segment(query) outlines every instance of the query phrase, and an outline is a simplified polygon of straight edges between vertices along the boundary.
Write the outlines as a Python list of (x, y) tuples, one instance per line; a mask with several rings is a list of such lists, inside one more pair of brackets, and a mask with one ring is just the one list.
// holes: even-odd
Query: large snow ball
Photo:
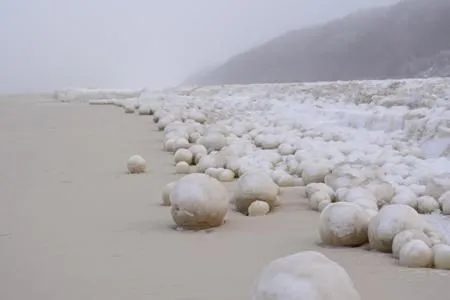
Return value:
[(339, 202), (328, 205), (320, 215), (320, 220), (319, 231), (321, 240), (325, 244), (335, 246), (347, 246), (351, 247), (356, 246), (360, 246), (364, 244), (368, 241), (368, 226), (370, 219), (370, 215), (362, 208), (357, 204), (345, 202)]
[(431, 196), (436, 199), (439, 199), (446, 191), (450, 191), (450, 173), (446, 173), (448, 174), (444, 174), (430, 178), (427, 185), (426, 184), (425, 195)]
[(260, 216), (267, 215), (270, 211), (270, 207), (268, 203), (264, 201), (256, 200), (251, 203), (248, 209), (248, 216)]
[(415, 268), (424, 268), (431, 267), (433, 263), (433, 250), (425, 242), (421, 240), (413, 239), (405, 244), (401, 249), (399, 255), (399, 265), (406, 267)]
[(193, 154), (190, 150), (182, 148), (183, 149), (179, 149), (175, 152), (174, 157), (175, 164), (179, 163), (180, 162), (185, 162), (189, 165), (192, 164), (194, 155)]
[(395, 235), (404, 230), (412, 229), (423, 230), (424, 226), (424, 222), (418, 213), (411, 207), (407, 205), (396, 204), (384, 205), (377, 215), (371, 219), (369, 223), (368, 232), (369, 243), (372, 248), (381, 252), (392, 252), (392, 245)]
[(161, 196), (162, 204), (164, 206), (171, 206), (170, 194), (171, 194), (172, 189), (176, 183), (176, 181), (174, 181), (169, 183), (163, 188)]
[(127, 162), (127, 168), (129, 173), (134, 174), (140, 173), (144, 173), (146, 169), (146, 161), (139, 155), (134, 155), (130, 157)]
[(179, 179), (172, 188), (170, 195), (170, 199), (172, 203), (172, 207), (171, 211), (173, 220), (178, 226), (189, 229), (202, 229), (216, 227), (222, 225), (228, 209), (228, 195), (224, 186), (217, 180), (205, 174), (191, 174)]
[(213, 133), (208, 133), (203, 136), (198, 140), (198, 144), (200, 144), (204, 146), (208, 151), (218, 151), (220, 150), (227, 145), (227, 141), (225, 135), (221, 133), (217, 132), (211, 132)]
[(423, 196), (419, 197), (417, 202), (418, 204), (417, 209), (419, 213), (424, 214), (430, 214), (434, 212), (439, 212), (440, 210), (440, 206), (439, 202), (434, 199), (433, 197), (429, 196)]
[(325, 178), (331, 171), (330, 167), (327, 164), (315, 162), (310, 161), (312, 162), (305, 163), (303, 166), (302, 177), (304, 180), (305, 184), (314, 183), (323, 183), (325, 179)]
[(405, 230), (395, 235), (392, 246), (392, 252), (394, 257), (398, 258), (399, 256), (400, 251), (405, 244), (414, 239), (423, 241), (428, 244), (431, 248), (431, 242), (429, 238), (423, 231), (417, 230)]
[(253, 286), (251, 299), (256, 300), (350, 300), (360, 300), (360, 296), (347, 272), (339, 265), (322, 254), (314, 251), (305, 251), (277, 259), (265, 266)]
[(237, 180), (236, 184), (236, 188), (234, 194), (234, 202), (236, 206), (236, 210), (244, 214), (248, 214), (248, 209), (252, 202), (256, 200), (264, 201), (268, 203), (271, 210), (276, 206), (279, 188), (268, 174), (264, 173), (249, 172), (245, 174)]
[(450, 246), (445, 244), (438, 244), (433, 247), (434, 258), (434, 262), (433, 263), (435, 268), (437, 269), (450, 270)]

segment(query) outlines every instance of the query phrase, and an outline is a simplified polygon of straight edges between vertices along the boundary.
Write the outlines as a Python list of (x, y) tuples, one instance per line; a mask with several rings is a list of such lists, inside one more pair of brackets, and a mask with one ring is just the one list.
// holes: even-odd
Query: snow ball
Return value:
[(424, 226), (424, 222), (418, 213), (410, 206), (398, 204), (390, 204), (382, 207), (378, 214), (369, 222), (368, 232), (369, 242), (372, 248), (381, 252), (392, 252), (392, 243), (395, 235), (404, 230), (411, 229), (423, 230)]
[(197, 154), (202, 154), (204, 157), (207, 153), (207, 149), (203, 145), (197, 144), (195, 144), (188, 148), (188, 150), (195, 156), (199, 155)]
[(191, 146), (190, 145), (189, 141), (185, 138), (176, 138), (174, 144), (174, 151), (177, 151), (179, 149), (187, 149)]
[(174, 121), (174, 120), (173, 116), (166, 116), (164, 117), (159, 119), (157, 123), (157, 126), (159, 131), (163, 131), (165, 128), (167, 126)]
[(399, 265), (406, 267), (413, 268), (424, 268), (431, 267), (433, 263), (433, 250), (423, 240), (413, 239), (405, 244), (401, 249), (399, 255)]
[(212, 151), (216, 151), (220, 150), (227, 145), (227, 141), (225, 136), (221, 133), (217, 132), (213, 132), (211, 133), (207, 133), (198, 140), (198, 144), (200, 144), (204, 146), (209, 152)]
[(327, 185), (323, 183), (310, 183), (306, 185), (306, 195), (309, 199), (315, 192), (319, 191), (323, 191), (326, 192), (329, 196), (332, 201), (335, 197), (335, 193), (332, 188)]
[(175, 153), (174, 158), (175, 164), (179, 163), (180, 162), (184, 162), (188, 164), (188, 165), (192, 164), (193, 160), (193, 154), (190, 150), (183, 148), (182, 149), (178, 149)]
[(342, 201), (351, 202), (360, 206), (365, 209), (376, 210), (378, 210), (378, 207), (376, 198), (370, 190), (366, 188), (362, 187), (355, 187), (353, 188), (347, 189), (345, 195), (342, 195), (343, 197)]
[(281, 187), (292, 187), (294, 183), (293, 181), (293, 177), (289, 174), (283, 171), (275, 171), (273, 174), (273, 179), (275, 183)]
[(347, 188), (338, 188), (340, 189), (336, 190), (335, 194), (335, 198), (336, 202), (340, 202), (345, 201), (345, 198), (347, 193), (349, 189)]
[(442, 244), (445, 239), (441, 232), (438, 232), (434, 226), (428, 222), (426, 222), (425, 225), (423, 232), (426, 234), (431, 242), (431, 246), (432, 245)]
[(435, 268), (438, 269), (446, 270), (450, 270), (450, 245), (440, 244), (433, 247), (434, 259), (433, 263)]
[(202, 173), (206, 171), (207, 169), (212, 168), (216, 168), (216, 164), (217, 165), (215, 157), (211, 155), (205, 155), (207, 156), (203, 156), (199, 161), (197, 165), (198, 169), (198, 171)]
[(225, 164), (225, 167), (230, 170), (234, 172), (234, 173), (238, 173), (238, 171), (240, 168), (240, 163), (238, 158), (228, 157), (228, 158)]
[(219, 172), (217, 179), (222, 182), (229, 182), (233, 181), (235, 177), (235, 173), (231, 170), (227, 169), (224, 169)]
[(165, 185), (164, 189), (163, 187), (161, 198), (163, 207), (164, 206), (171, 206), (170, 194), (174, 185), (176, 184), (176, 180)]
[(379, 211), (377, 210), (368, 209), (364, 209), (368, 216), (369, 220), (369, 221), (378, 214)]
[(418, 205), (418, 198), (416, 194), (408, 188), (404, 187), (401, 187), (397, 192), (395, 196), (392, 199), (391, 204), (401, 204), (410, 206), (415, 209), (417, 209)]
[(190, 143), (197, 143), (200, 138), (201, 138), (201, 134), (198, 132), (192, 132), (190, 133), (189, 134), (188, 139)]
[(220, 174), (223, 169), (211, 167), (212, 168), (209, 168), (205, 170), (205, 174), (206, 174), (212, 177), (217, 179), (219, 174)]
[(364, 244), (368, 241), (368, 237), (367, 232), (370, 216), (363, 208), (353, 203), (341, 202), (337, 203), (332, 203), (325, 208), (320, 215), (320, 220), (319, 231), (321, 240), (325, 244), (335, 246), (347, 246), (351, 247), (356, 246), (360, 246)]
[(420, 240), (424, 241), (427, 245), (431, 247), (431, 242), (428, 236), (422, 231), (413, 229), (414, 230), (406, 230), (402, 231), (395, 235), (392, 246), (392, 252), (394, 257), (398, 259), (400, 251), (405, 244), (412, 240)]
[(291, 160), (287, 162), (287, 171), (292, 175), (297, 174), (297, 171), (298, 165), (297, 161), (293, 160)]
[(292, 300), (296, 299), (309, 300), (317, 300), (321, 299), (334, 300), (360, 300), (360, 296), (347, 272), (339, 265), (322, 254), (314, 251), (306, 251), (279, 258), (271, 262), (264, 267), (252, 288), (251, 295), (251, 300)]
[(408, 186), (416, 195), (421, 196), (425, 195), (426, 187), (426, 186), (418, 184), (412, 184)]
[(327, 164), (314, 162), (308, 162), (303, 165), (302, 177), (304, 180), (306, 184), (313, 183), (323, 183), (326, 176), (327, 175), (331, 172), (331, 170)]
[(317, 211), (321, 211), (331, 203), (332, 203), (331, 199), (329, 195), (326, 191), (320, 190), (311, 195), (308, 199), (308, 203), (310, 208), (313, 210)]
[(345, 170), (338, 168), (334, 170), (329, 174), (324, 177), (324, 182), (331, 187), (336, 190), (342, 188), (347, 188), (359, 186), (363, 184), (366, 178), (360, 171), (356, 170)]
[(258, 135), (255, 139), (255, 144), (263, 149), (268, 150), (272, 149), (276, 149), (279, 147), (280, 143), (279, 138), (277, 135), (271, 134), (265, 134), (267, 135), (260, 134), (262, 135)]
[(135, 112), (135, 108), (131, 106), (127, 106), (124, 108), (124, 112), (127, 114), (133, 114)]
[(391, 183), (379, 181), (373, 181), (366, 185), (366, 188), (372, 192), (376, 199), (377, 205), (380, 208), (385, 205), (391, 203), (392, 199), (395, 195), (395, 190)]
[(312, 155), (307, 151), (303, 149), (300, 149), (295, 152), (294, 156), (298, 163), (302, 163), (301, 162), (310, 160), (310, 159)]
[(444, 174), (430, 178), (427, 185), (426, 186), (425, 195), (427, 195), (431, 196), (436, 199), (439, 199), (446, 191), (450, 191), (450, 173), (446, 173), (448, 174)]
[(257, 201), (253, 201), (248, 208), (248, 216), (262, 216), (267, 215), (270, 211), (270, 207), (268, 203), (264, 201), (255, 200)]
[(138, 114), (141, 115), (150, 115), (152, 111), (151, 110), (149, 107), (145, 106), (141, 106), (138, 110)]
[(186, 119), (190, 119), (202, 124), (206, 122), (206, 118), (207, 119), (205, 115), (199, 111), (195, 110), (192, 110), (187, 113)]
[(420, 198), (419, 196), (417, 203), (418, 203), (417, 210), (419, 213), (424, 214), (430, 214), (434, 212), (439, 212), (440, 210), (440, 206), (439, 202), (434, 199), (433, 197), (429, 196), (421, 196)]
[(292, 145), (285, 143), (283, 143), (279, 145), (278, 150), (279, 153), (284, 156), (291, 155), (295, 153), (296, 149)]
[(198, 165), (200, 161), (203, 157), (207, 156), (207, 154), (202, 153), (198, 153), (194, 155), (194, 159), (193, 160), (195, 165)]
[(139, 155), (134, 155), (130, 157), (127, 162), (127, 168), (129, 173), (134, 174), (140, 173), (144, 173), (146, 169), (146, 161)]
[(165, 142), (164, 146), (164, 150), (168, 152), (174, 152), (175, 150), (175, 139), (169, 139)]
[(172, 207), (171, 211), (173, 219), (176, 225), (188, 229), (202, 229), (216, 227), (222, 225), (228, 209), (228, 198), (227, 191), (223, 185), (217, 180), (205, 174), (190, 174), (178, 180), (172, 189), (170, 196)]
[(181, 161), (177, 163), (176, 162), (175, 169), (176, 174), (189, 174), (190, 172), (190, 166), (187, 162), (183, 161)]
[(236, 210), (244, 214), (248, 214), (248, 208), (253, 201), (258, 200), (267, 202), (271, 210), (274, 207), (278, 197), (279, 187), (274, 183), (272, 179), (269, 175), (265, 173), (255, 172), (250, 172), (245, 174), (237, 180), (236, 185), (234, 196), (234, 202), (236, 206)]

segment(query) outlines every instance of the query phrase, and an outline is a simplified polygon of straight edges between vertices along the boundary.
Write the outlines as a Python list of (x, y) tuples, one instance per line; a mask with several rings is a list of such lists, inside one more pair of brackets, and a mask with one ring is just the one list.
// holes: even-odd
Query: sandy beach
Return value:
[[(323, 248), (318, 245), (317, 225), (319, 213), (308, 210), (301, 188), (285, 188), (282, 193), (282, 207), (268, 216), (255, 218), (246, 217), (230, 210), (225, 226), (214, 230), (195, 232), (173, 230), (169, 208), (160, 206), (161, 191), (164, 185), (178, 177), (174, 172), (171, 155), (162, 151), (162, 135), (153, 124), (150, 117), (128, 115), (118, 108), (68, 103), (57, 103), (45, 96), (0, 97), (0, 164), (3, 168), (0, 177), (0, 300), (124, 300), (247, 300), (252, 283), (264, 265), (276, 258), (304, 250), (318, 250), (347, 269), (363, 300), (388, 299), (406, 299), (410, 300), (443, 299), (450, 293), (450, 272), (427, 269), (408, 269), (397, 266), (397, 262), (388, 255), (371, 252), (364, 249), (339, 249)], [(126, 159), (137, 152), (147, 160), (149, 171), (142, 175), (126, 175)]]

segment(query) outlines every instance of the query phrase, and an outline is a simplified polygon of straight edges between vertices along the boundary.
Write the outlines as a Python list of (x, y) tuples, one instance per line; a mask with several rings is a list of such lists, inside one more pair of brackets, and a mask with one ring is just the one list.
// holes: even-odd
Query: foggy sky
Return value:
[(72, 87), (158, 88), (177, 84), (191, 74), (205, 67), (222, 62), (231, 56), (293, 29), (339, 17), (357, 9), (373, 5), (382, 5), (398, 1), (394, 0), (183, 0), (1, 0), (0, 5), (0, 93), (48, 91), (61, 87)]

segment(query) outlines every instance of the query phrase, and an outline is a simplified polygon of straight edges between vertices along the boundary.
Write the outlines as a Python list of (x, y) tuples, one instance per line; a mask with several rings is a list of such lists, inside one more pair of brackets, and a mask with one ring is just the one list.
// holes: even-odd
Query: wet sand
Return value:
[[(161, 190), (165, 184), (179, 177), (173, 174), (172, 156), (162, 151), (162, 135), (152, 123), (151, 118), (125, 114), (119, 108), (81, 104), (56, 103), (44, 96), (18, 96), (14, 97), (0, 97), (0, 192), (0, 299), (5, 300), (95, 300), (144, 300), (247, 300), (252, 283), (264, 265), (274, 259), (303, 250), (318, 250), (343, 266), (352, 278), (363, 300), (394, 299), (422, 300), (427, 299), (444, 299), (450, 292), (450, 272), (436, 270), (400, 268), (389, 255), (371, 252), (364, 249), (334, 249), (319, 247), (317, 229), (318, 213), (308, 210), (301, 188), (282, 190), (283, 207), (266, 217), (252, 218), (246, 217), (230, 210), (225, 226), (210, 231), (192, 232), (173, 230), (170, 209), (159, 205)], [(139, 153), (147, 160), (149, 170), (145, 175), (131, 175), (125, 174), (127, 157)]]

